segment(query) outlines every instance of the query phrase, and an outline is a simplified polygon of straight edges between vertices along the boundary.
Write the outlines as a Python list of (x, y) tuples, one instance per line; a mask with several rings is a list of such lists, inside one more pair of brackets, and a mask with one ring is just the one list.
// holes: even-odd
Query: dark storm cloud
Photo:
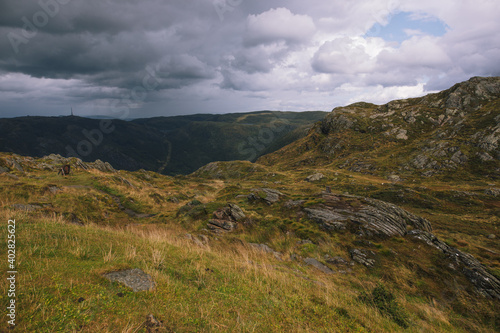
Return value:
[[(474, 75), (498, 75), (500, 52), (496, 45), (500, 45), (498, 16), (500, 12), (497, 0), (480, 0), (480, 5), (471, 0), (461, 2), (426, 0), (413, 1), (385, 0), (336, 1), (316, 0), (305, 2), (301, 0), (186, 0), (182, 1), (148, 0), (143, 1), (123, 0), (2, 0), (0, 4), (0, 111), (25, 114), (31, 103), (39, 108), (38, 113), (56, 114), (70, 102), (91, 113), (105, 112), (109, 106), (141, 89), (146, 91), (139, 101), (134, 101), (132, 111), (142, 115), (162, 115), (167, 106), (173, 106), (179, 113), (220, 111), (252, 110), (262, 108), (330, 109), (335, 104), (342, 104), (364, 98), (377, 102), (425, 93), (424, 89), (441, 89)], [(444, 36), (427, 35), (417, 30), (398, 31), (399, 35), (408, 37), (399, 44), (387, 41), (370, 29), (376, 24), (384, 27), (397, 12), (412, 13), (442, 21), (449, 29)]]
[[(94, 84), (122, 88), (129, 88), (141, 84), (147, 66), (155, 68), (158, 75), (164, 79), (160, 88), (176, 88), (191, 84), (195, 81), (214, 77), (213, 71), (195, 55), (184, 53), (190, 51), (196, 53), (196, 42), (203, 35), (207, 35), (211, 23), (203, 22), (202, 16), (189, 23), (188, 18), (194, 13), (213, 8), (202, 1), (185, 1), (181, 4), (172, 5), (161, 1), (147, 1), (139, 3), (131, 1), (93, 1), (81, 2), (74, 0), (66, 4), (51, 0), (42, 2), (42, 6), (32, 2), (8, 3), (2, 13), (2, 33), (8, 37), (0, 40), (0, 68), (5, 71), (21, 73), (37, 78), (57, 78), (61, 79), (78, 78)], [(36, 19), (42, 11), (48, 14), (47, 24), (38, 28)]]

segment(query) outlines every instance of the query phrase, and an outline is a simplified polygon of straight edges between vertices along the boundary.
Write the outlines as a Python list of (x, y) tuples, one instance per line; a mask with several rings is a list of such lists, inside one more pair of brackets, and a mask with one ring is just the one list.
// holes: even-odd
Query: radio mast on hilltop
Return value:
[(73, 108), (71, 106), (71, 116), (74, 116), (73, 112)]

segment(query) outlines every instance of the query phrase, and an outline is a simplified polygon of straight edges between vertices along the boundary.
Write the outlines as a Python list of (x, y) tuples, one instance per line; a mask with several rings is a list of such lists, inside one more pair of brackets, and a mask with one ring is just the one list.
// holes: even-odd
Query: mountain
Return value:
[(40, 157), (54, 153), (66, 156), (77, 156), (86, 161), (102, 160), (110, 163), (116, 168), (128, 170), (146, 169), (168, 174), (184, 174), (189, 173), (210, 162), (224, 160), (254, 160), (263, 153), (273, 151), (305, 135), (314, 122), (324, 117), (325, 112), (285, 112), (264, 111), (258, 112), (221, 115), (199, 115), (138, 119), (131, 121), (100, 119), (91, 119), (72, 116), (68, 117), (25, 117), (0, 119), (0, 151), (11, 152)]
[(135, 120), (133, 122), (160, 132), (165, 135), (171, 148), (171, 156), (165, 168), (167, 174), (176, 174), (171, 170), (178, 170), (178, 173), (190, 173), (202, 166), (213, 161), (247, 160), (254, 161), (263, 154), (280, 148), (307, 134), (307, 130), (317, 121), (322, 119), (327, 113), (318, 111), (299, 112), (259, 111), (261, 112), (242, 113), (215, 115), (205, 114), (186, 116), (141, 119)]
[[(0, 220), (15, 226), (15, 259), (11, 263), (16, 270), (16, 326), (20, 331), (141, 332), (396, 332), (498, 332), (500, 328), (500, 247), (498, 242), (500, 221), (500, 184), (498, 164), (498, 78), (475, 78), (440, 93), (379, 106), (363, 103), (335, 109), (299, 139), (253, 163), (249, 161), (214, 161), (187, 175), (169, 176), (146, 170), (132, 171), (120, 170), (103, 161), (86, 162), (53, 154), (39, 158), (0, 152)], [(164, 131), (184, 126), (177, 123), (186, 120), (181, 118), (151, 122)], [(67, 177), (56, 173), (62, 165), (70, 164), (71, 172)], [(12, 242), (3, 236), (0, 247), (12, 249)], [(420, 154), (426, 157), (425, 163), (413, 163)], [(156, 132), (152, 125), (132, 124)], [(261, 121), (250, 116), (238, 122)], [(4, 296), (6, 307), (12, 296)]]
[(367, 103), (357, 103), (344, 107), (335, 108), (332, 112), (310, 130), (306, 137), (272, 154), (259, 158), (258, 163), (269, 165), (279, 165), (284, 168), (327, 166), (378, 176), (417, 179), (421, 177), (448, 177), (457, 179), (498, 179), (500, 172), (500, 152), (499, 148), (500, 130), (500, 77), (480, 78), (476, 77), (465, 82), (457, 84), (448, 90), (418, 98), (393, 101), (381, 106)]

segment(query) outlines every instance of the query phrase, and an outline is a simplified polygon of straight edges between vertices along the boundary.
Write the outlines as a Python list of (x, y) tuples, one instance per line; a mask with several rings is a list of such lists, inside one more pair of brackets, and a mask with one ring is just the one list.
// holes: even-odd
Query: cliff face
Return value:
[(387, 176), (393, 173), (416, 176), (448, 175), (458, 171), (465, 174), (498, 177), (500, 169), (500, 153), (499, 149), (500, 129), (500, 77), (483, 78), (475, 77), (466, 82), (460, 83), (447, 90), (419, 98), (392, 101), (384, 105), (379, 106), (367, 103), (357, 103), (344, 107), (336, 108), (312, 129), (306, 138), (298, 141), (272, 154), (262, 157), (258, 162), (264, 164), (275, 164), (295, 166), (318, 164), (326, 165), (330, 164), (353, 171)]

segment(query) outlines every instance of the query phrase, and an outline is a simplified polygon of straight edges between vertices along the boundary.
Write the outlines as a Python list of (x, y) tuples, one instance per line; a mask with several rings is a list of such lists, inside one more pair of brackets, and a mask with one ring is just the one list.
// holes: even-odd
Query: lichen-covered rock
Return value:
[(215, 219), (232, 221), (238, 221), (244, 219), (246, 216), (239, 206), (229, 203), (227, 207), (220, 208), (213, 213), (213, 215)]
[(417, 155), (412, 161), (413, 166), (418, 169), (424, 169), (429, 160), (429, 159), (427, 156), (423, 155)]
[(102, 275), (107, 279), (113, 282), (117, 282), (121, 283), (130, 288), (135, 292), (146, 291), (154, 289), (156, 284), (153, 280), (151, 276), (138, 268), (132, 269), (119, 271), (107, 273)]

